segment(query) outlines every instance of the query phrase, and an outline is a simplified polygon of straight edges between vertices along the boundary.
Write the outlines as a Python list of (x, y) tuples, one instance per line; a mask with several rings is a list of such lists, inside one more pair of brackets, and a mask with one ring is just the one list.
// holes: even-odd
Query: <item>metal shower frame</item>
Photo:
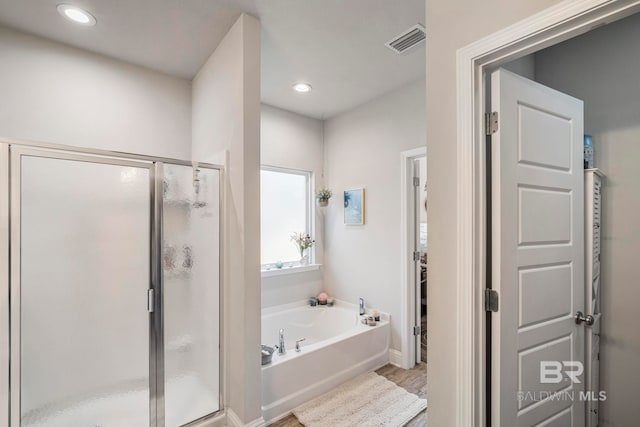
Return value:
[(19, 218), (20, 156), (25, 155), (68, 160), (145, 168), (149, 170), (150, 212), (150, 281), (148, 289), (154, 292), (154, 310), (149, 315), (149, 409), (150, 427), (164, 427), (164, 313), (163, 308), (162, 245), (163, 164), (168, 164), (219, 170), (219, 219), (218, 224), (219, 246), (219, 340), (219, 399), (217, 411), (188, 423), (183, 427), (194, 426), (223, 412), (224, 370), (224, 318), (223, 311), (224, 273), (224, 229), (222, 224), (224, 216), (224, 169), (222, 165), (113, 151), (77, 147), (55, 144), (0, 138), (0, 219), (0, 425), (4, 419), (9, 427), (20, 427), (20, 293), (20, 227), (11, 227), (12, 218)]

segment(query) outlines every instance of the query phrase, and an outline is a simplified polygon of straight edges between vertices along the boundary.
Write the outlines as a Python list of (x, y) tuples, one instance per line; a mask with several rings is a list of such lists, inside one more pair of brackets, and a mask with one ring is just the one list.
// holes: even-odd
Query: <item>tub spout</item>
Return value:
[(365, 313), (365, 303), (363, 298), (359, 298), (359, 313), (360, 315), (364, 315)]
[(286, 354), (286, 351), (284, 339), (284, 329), (281, 328), (279, 331), (279, 338), (278, 353), (279, 355), (283, 355)]

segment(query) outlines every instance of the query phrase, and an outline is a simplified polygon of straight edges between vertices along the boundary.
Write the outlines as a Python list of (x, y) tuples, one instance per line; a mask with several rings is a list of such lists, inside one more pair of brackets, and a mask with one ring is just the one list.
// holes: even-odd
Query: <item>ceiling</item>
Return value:
[[(315, 118), (326, 119), (407, 84), (424, 76), (425, 62), (424, 43), (398, 56), (383, 44), (412, 25), (424, 22), (424, 0), (70, 0), (0, 0), (0, 24), (183, 78), (191, 80), (241, 13), (245, 12), (260, 18), (262, 25), (262, 102)], [(59, 16), (55, 7), (62, 2), (69, 3), (90, 11), (99, 21), (95, 27), (76, 26)], [(314, 89), (305, 95), (292, 91), (292, 84), (301, 81), (310, 83)]]

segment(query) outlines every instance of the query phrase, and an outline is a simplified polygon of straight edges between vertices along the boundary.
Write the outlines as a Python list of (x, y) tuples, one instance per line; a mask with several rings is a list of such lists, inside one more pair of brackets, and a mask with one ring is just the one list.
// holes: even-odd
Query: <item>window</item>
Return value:
[(286, 266), (299, 265), (300, 255), (296, 246), (291, 240), (291, 235), (300, 232), (312, 234), (311, 209), (312, 204), (311, 189), (311, 172), (265, 166), (261, 167), (261, 262), (263, 266), (268, 268), (281, 261)]

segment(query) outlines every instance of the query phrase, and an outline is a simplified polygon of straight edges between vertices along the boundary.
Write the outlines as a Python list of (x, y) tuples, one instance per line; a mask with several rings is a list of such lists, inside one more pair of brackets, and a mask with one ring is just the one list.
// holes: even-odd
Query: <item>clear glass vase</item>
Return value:
[(304, 253), (303, 253), (300, 260), (300, 264), (304, 266), (305, 265), (309, 265), (309, 255)]

